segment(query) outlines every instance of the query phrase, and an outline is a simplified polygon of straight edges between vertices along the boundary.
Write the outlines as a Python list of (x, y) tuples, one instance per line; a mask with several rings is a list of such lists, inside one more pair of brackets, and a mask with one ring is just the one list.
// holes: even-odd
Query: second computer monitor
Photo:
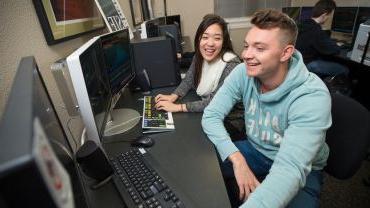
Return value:
[(336, 32), (340, 32), (345, 33), (352, 34), (354, 29), (355, 23), (358, 7), (337, 7), (334, 12), (331, 30)]
[(106, 115), (109, 110), (111, 99), (111, 95), (108, 77), (102, 70), (104, 67), (104, 58), (101, 50), (101, 46), (98, 37), (90, 39), (90, 40), (66, 58), (67, 64), (79, 108), (80, 114), (85, 125), (87, 138), (82, 138), (93, 140), (99, 144), (105, 128), (106, 119)]
[(166, 25), (169, 25), (173, 24), (177, 25), (181, 36), (182, 32), (181, 34), (181, 19), (180, 15), (169, 15), (171, 16), (167, 16), (165, 17), (166, 21)]
[(123, 87), (124, 87), (135, 77), (135, 72), (133, 67), (131, 67), (131, 58), (129, 44), (130, 42), (128, 29), (124, 30), (118, 31), (100, 36), (105, 62), (105, 69), (108, 75), (111, 91), (113, 95), (119, 94)]
[(112, 96), (109, 110), (107, 114), (107, 120), (104, 132), (104, 136), (109, 136), (122, 133), (134, 127), (140, 121), (140, 116), (138, 112), (132, 109), (122, 108), (114, 108), (124, 89), (135, 76), (135, 71), (131, 61), (129, 31), (127, 29), (107, 34), (101, 36), (100, 39), (102, 47), (102, 52), (104, 55), (105, 68), (101, 68), (102, 72), (108, 74), (109, 84)]

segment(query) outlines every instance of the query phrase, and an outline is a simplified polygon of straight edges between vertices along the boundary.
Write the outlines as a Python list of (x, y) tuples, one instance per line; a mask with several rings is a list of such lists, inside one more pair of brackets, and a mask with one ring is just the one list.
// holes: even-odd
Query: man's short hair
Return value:
[(330, 13), (336, 8), (336, 4), (334, 0), (319, 0), (315, 5), (312, 11), (312, 17), (315, 18), (319, 17), (320, 16), (325, 13), (329, 14)]
[(261, 10), (254, 13), (252, 17), (251, 23), (257, 27), (261, 29), (269, 29), (278, 28), (282, 30), (283, 32), (283, 36), (282, 40), (284, 42), (282, 43), (295, 45), (295, 44), (297, 37), (298, 31), (297, 26), (294, 20), (292, 19), (287, 15), (279, 11), (271, 9), (266, 9), (268, 10)]

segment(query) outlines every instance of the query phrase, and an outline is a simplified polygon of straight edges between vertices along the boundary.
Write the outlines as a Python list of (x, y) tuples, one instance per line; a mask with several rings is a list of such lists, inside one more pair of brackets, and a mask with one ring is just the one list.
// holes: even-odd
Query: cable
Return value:
[(77, 141), (74, 136), (70, 127), (70, 122), (77, 117), (73, 117), (71, 118), (67, 121), (67, 128), (69, 132), (69, 133), (71, 136), (75, 146), (76, 151), (78, 149), (78, 145)]
[(52, 140), (48, 140), (55, 144), (66, 153), (71, 160), (72, 161), (74, 161), (74, 159), (71, 152), (61, 143), (59, 141), (51, 139)]
[(85, 142), (86, 134), (86, 128), (84, 128), (81, 135), (81, 144), (82, 146)]

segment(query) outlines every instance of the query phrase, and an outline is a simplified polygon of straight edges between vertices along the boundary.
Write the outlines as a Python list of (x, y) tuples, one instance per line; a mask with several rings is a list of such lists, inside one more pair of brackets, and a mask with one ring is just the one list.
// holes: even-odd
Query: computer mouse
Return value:
[(145, 148), (153, 146), (155, 142), (154, 143), (154, 139), (150, 138), (152, 137), (145, 135), (141, 135), (143, 136), (139, 136), (136, 140), (131, 143), (132, 146), (139, 147), (145, 147)]

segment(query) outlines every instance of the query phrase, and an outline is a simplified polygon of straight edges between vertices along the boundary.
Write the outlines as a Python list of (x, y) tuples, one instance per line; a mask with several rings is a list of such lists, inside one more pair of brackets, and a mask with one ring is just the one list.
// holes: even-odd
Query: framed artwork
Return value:
[(142, 7), (141, 0), (130, 0), (130, 6), (132, 18), (134, 26), (137, 26), (141, 24), (144, 20)]
[(97, 8), (94, 0), (33, 0), (33, 3), (42, 28), (46, 40), (48, 45), (51, 45), (77, 37), (87, 33), (101, 29), (105, 27), (104, 21)]

